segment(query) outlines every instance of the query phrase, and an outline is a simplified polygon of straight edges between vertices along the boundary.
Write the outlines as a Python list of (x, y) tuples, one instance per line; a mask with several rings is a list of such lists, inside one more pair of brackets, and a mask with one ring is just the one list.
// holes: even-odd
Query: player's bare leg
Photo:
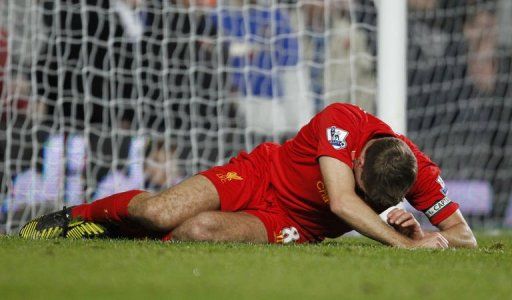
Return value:
[(218, 210), (220, 206), (219, 196), (214, 186), (207, 178), (200, 175), (196, 175), (171, 188), (156, 194), (135, 190), (128, 191), (112, 195), (95, 201), (91, 203), (63, 209), (63, 210), (36, 218), (24, 225), (20, 232), (20, 236), (27, 238), (43, 238), (70, 237), (74, 238), (119, 236), (126, 237), (160, 237), (164, 232), (168, 232), (175, 228), (184, 221), (204, 211)]
[(256, 216), (242, 212), (230, 212), (210, 211), (208, 212), (203, 212), (189, 219), (172, 231), (172, 239), (183, 241), (207, 241), (240, 242), (263, 243), (268, 243), (267, 233), (264, 225)]
[(133, 198), (128, 205), (128, 213), (130, 218), (149, 229), (160, 231), (169, 231), (175, 228), (186, 220), (202, 212), (216, 210), (220, 209), (220, 202), (217, 190), (213, 184), (205, 177), (201, 175), (195, 175), (179, 184), (157, 194), (143, 193)]

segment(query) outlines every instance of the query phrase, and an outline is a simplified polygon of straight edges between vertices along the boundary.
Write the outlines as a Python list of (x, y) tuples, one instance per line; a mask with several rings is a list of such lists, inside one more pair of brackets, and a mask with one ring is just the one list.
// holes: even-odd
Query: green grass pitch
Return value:
[(405, 250), (382, 246), (365, 238), (344, 238), (315, 245), (297, 245), (291, 246), (201, 243), (164, 243), (152, 241), (94, 240), (23, 240), (13, 237), (0, 237), (0, 299), (7, 299), (187, 299), (448, 299), (512, 299), (512, 234), (508, 232), (493, 236), (479, 235), (480, 248), (476, 250)]

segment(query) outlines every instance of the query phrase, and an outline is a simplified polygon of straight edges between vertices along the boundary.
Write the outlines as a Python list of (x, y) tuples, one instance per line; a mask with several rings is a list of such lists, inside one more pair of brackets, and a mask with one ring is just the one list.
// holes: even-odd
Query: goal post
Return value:
[(378, 11), (378, 42), (377, 57), (377, 113), (380, 118), (390, 125), (393, 130), (402, 134), (406, 134), (406, 127), (407, 119), (406, 114), (407, 92), (407, 66), (406, 68), (407, 56), (406, 52), (407, 44), (407, 0), (378, 0), (376, 3)]
[[(377, 112), (378, 117), (387, 123), (396, 132), (402, 134), (406, 134), (407, 126), (406, 108), (407, 102), (407, 21), (407, 0), (378, 0), (376, 3), (378, 13), (377, 32), (378, 37), (377, 60)], [(388, 213), (392, 208), (390, 208), (379, 215), (385, 220)], [(406, 203), (402, 202), (396, 206), (404, 209)]]

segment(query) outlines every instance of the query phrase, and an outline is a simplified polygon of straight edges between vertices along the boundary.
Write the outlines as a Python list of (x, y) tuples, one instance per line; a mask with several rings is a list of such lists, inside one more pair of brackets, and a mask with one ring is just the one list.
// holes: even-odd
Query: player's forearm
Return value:
[(383, 222), (375, 212), (363, 202), (359, 199), (342, 199), (344, 200), (331, 203), (331, 211), (347, 223), (354, 229), (366, 236), (385, 244), (398, 247), (408, 248), (412, 247), (412, 243), (410, 239), (400, 234)]
[(476, 248), (478, 245), (473, 233), (467, 224), (463, 223), (458, 224), (451, 227), (441, 230), (440, 233), (447, 239), (449, 243), (449, 247), (453, 247), (455, 248), (459, 247), (468, 248)]

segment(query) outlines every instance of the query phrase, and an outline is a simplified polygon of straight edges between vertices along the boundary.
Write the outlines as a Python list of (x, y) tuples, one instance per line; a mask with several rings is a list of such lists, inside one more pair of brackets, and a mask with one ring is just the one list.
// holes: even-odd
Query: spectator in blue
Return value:
[(227, 42), (229, 50), (228, 67), (228, 83), (232, 91), (238, 92), (244, 100), (239, 103), (245, 114), (245, 122), (250, 131), (268, 133), (275, 132), (279, 133), (298, 130), (313, 114), (312, 101), (307, 99), (307, 82), (299, 63), (299, 44), (297, 34), (291, 24), (288, 14), (279, 7), (261, 3), (253, 6), (225, 6), (212, 15), (213, 21), (218, 27), (217, 31), (220, 38)]

